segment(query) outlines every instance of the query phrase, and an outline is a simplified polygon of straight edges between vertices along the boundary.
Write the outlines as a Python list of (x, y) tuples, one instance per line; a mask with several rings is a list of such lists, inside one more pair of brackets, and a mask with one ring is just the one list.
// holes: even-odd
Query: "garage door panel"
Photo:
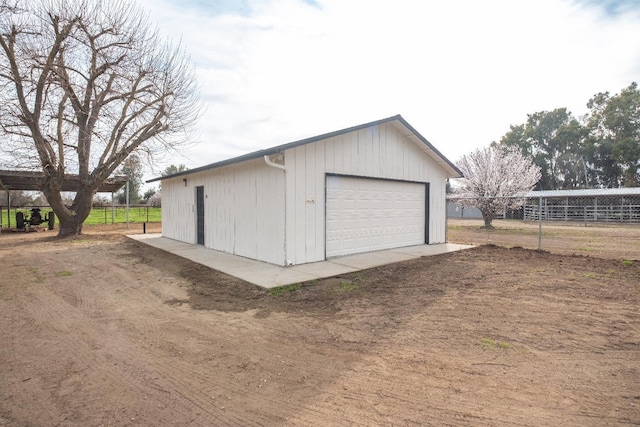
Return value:
[(326, 251), (327, 257), (405, 246), (423, 244), (425, 237), (425, 184), (399, 181), (390, 181), (360, 178), (331, 176), (327, 178), (327, 204)]

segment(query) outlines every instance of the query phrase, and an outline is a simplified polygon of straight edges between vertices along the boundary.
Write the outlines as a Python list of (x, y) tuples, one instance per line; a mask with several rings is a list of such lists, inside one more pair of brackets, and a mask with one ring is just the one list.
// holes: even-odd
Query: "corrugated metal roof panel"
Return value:
[[(44, 183), (44, 173), (40, 171), (34, 171), (0, 170), (0, 190), (15, 190), (40, 191)], [(125, 185), (128, 178), (120, 176), (108, 178), (99, 188), (97, 192), (113, 192), (117, 191)], [(65, 175), (61, 190), (63, 191), (76, 192), (80, 186), (80, 183), (78, 175)]]
[(560, 190), (554, 190), (532, 191), (521, 194), (522, 197), (531, 198), (537, 198), (541, 197), (546, 198), (561, 198), (568, 197), (572, 198), (583, 197), (601, 197), (640, 196), (640, 187), (628, 187), (626, 188), (612, 188), (590, 189)]

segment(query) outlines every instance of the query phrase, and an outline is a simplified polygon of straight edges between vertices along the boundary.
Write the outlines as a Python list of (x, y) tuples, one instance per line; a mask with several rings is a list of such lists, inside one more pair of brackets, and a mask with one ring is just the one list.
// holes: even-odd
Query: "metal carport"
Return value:
[[(40, 191), (44, 184), (45, 176), (43, 172), (33, 171), (5, 170), (0, 170), (0, 190), (5, 190), (7, 194), (8, 226), (11, 227), (11, 209), (9, 195), (11, 190)], [(128, 178), (124, 176), (118, 176), (109, 178), (99, 187), (98, 192), (111, 192), (113, 201), (113, 193), (117, 191), (127, 183)], [(78, 175), (66, 175), (62, 182), (61, 190), (65, 192), (76, 192), (80, 185), (80, 179)], [(0, 229), (2, 226), (2, 218), (0, 215)]]

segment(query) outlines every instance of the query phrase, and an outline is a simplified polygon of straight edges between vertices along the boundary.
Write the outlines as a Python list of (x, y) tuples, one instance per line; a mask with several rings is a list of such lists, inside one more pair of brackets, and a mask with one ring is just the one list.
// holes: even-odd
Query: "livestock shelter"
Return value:
[(635, 187), (621, 188), (584, 189), (564, 190), (530, 191), (524, 195), (527, 200), (522, 209), (523, 220), (575, 221), (586, 222), (640, 222), (640, 187)]
[(162, 182), (162, 231), (164, 237), (279, 265), (294, 265), (315, 262), (338, 256), (406, 246), (441, 243), (446, 240), (446, 216), (445, 187), (448, 179), (462, 177), (461, 171), (399, 115), (274, 147), (179, 173), (150, 180)]

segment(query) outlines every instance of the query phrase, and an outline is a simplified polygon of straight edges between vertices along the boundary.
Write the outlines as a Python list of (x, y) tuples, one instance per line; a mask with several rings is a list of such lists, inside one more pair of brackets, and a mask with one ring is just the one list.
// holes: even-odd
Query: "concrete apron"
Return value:
[(470, 248), (474, 246), (449, 243), (413, 246), (363, 253), (334, 258), (324, 261), (284, 267), (206, 248), (201, 245), (190, 244), (163, 237), (159, 234), (138, 234), (126, 236), (132, 239), (163, 250), (259, 286), (266, 288), (271, 288), (329, 277), (422, 257), (436, 255)]

